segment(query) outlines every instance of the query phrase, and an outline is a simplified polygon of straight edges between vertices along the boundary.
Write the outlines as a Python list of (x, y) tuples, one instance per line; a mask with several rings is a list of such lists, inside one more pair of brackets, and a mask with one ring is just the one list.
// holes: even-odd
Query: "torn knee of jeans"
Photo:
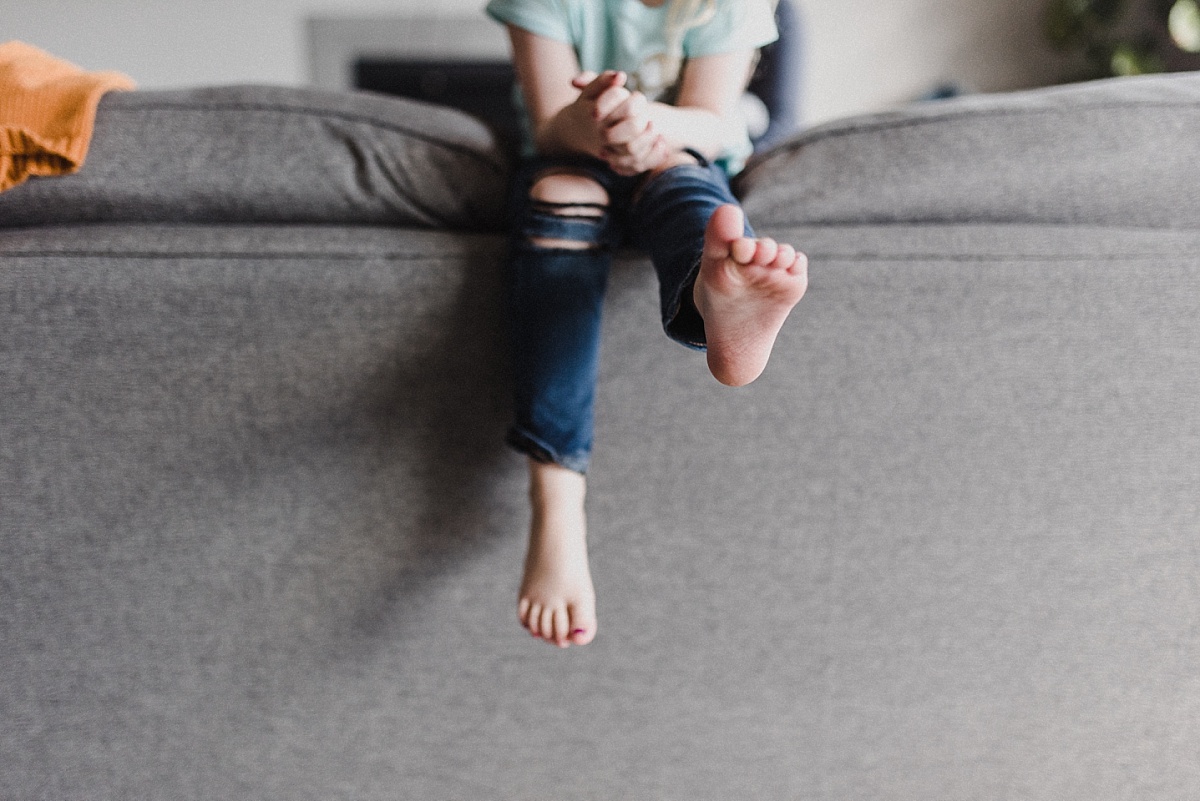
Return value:
[(538, 248), (579, 250), (598, 249), (603, 245), (608, 225), (606, 204), (562, 204), (534, 201), (530, 222), (524, 233), (526, 241), (531, 245)]
[(525, 233), (527, 241), (534, 247), (583, 250), (600, 248), (607, 229), (609, 200), (607, 191), (589, 178), (575, 173), (554, 171), (542, 174), (535, 181), (530, 190), (531, 222)]
[(607, 203), (591, 202), (552, 202), (532, 197), (531, 204), (535, 212), (552, 215), (567, 219), (595, 219), (603, 217), (607, 213), (608, 207)]
[(588, 250), (601, 248), (605, 242), (607, 227), (607, 216), (567, 215), (535, 209), (528, 224), (523, 232), (525, 240), (533, 247), (548, 249)]
[(583, 251), (600, 249), (599, 243), (577, 240), (546, 237), (530, 237), (527, 241), (532, 248), (542, 250), (574, 250)]
[(564, 249), (593, 249), (599, 247), (605, 225), (607, 206), (600, 204), (578, 204), (550, 203), (543, 201), (533, 201), (533, 217), (543, 225), (538, 226), (541, 230), (528, 232), (528, 241), (536, 247)]

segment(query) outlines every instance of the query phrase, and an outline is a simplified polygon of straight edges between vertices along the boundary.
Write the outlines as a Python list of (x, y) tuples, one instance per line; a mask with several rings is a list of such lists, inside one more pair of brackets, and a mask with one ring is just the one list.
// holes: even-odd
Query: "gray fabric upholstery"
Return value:
[(286, 87), (249, 86), (107, 94), (101, 101), (89, 155), (80, 173), (67, 177), (32, 181), (0, 196), (0, 227), (69, 222), (250, 222), (386, 224), (471, 230), (498, 229), (502, 222), (508, 166), (506, 153), (483, 123), (454, 110), (399, 98)]
[(22, 798), (680, 798), (1184, 797), (1193, 785), (1200, 710), (1190, 678), (1200, 647), (1194, 632), (1200, 369), (1198, 235), (1045, 228), (798, 229), (776, 233), (810, 244), (814, 286), (760, 383), (732, 393), (706, 378), (701, 358), (664, 341), (657, 329), (652, 278), (644, 262), (623, 262), (614, 274), (590, 505), (603, 628), (595, 645), (563, 654), (528, 641), (513, 619), (524, 522), (521, 462), (500, 448), (506, 393), (496, 307), (498, 241), (376, 229), (172, 228), (146, 232), (109, 227), (57, 230), (55, 255), (37, 230), (0, 235), (6, 328), (0, 474), (4, 726), (0, 732), (7, 796)]
[[(709, 379), (701, 356), (667, 341), (658, 327), (653, 273), (642, 258), (620, 258), (610, 284), (588, 505), (601, 628), (594, 644), (564, 652), (531, 641), (514, 619), (526, 521), (523, 461), (501, 445), (509, 392), (500, 304), (502, 236), (362, 225), (193, 224), (34, 226), (0, 232), (0, 799), (76, 799), (688, 799), (1074, 799), (1189, 798), (1199, 781), (1200, 555), (1200, 226), (1132, 223), (758, 223), (810, 253), (812, 283), (758, 383), (733, 391)], [(804, 184), (796, 152), (781, 150), (777, 167)], [(894, 133), (856, 139), (866, 162)], [(763, 212), (773, 205), (784, 176), (771, 176)]]
[(966, 96), (828, 124), (805, 133), (757, 158), (741, 176), (737, 189), (747, 197), (747, 212), (760, 224), (959, 222), (1064, 223), (1150, 227), (1194, 227), (1200, 216), (1200, 89), (1200, 73), (1103, 81), (1010, 94)]

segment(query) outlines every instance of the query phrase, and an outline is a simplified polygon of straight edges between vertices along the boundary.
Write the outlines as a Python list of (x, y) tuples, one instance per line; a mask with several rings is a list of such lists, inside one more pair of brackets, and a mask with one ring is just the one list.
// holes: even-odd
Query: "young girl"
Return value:
[(598, 360), (601, 309), (612, 249), (625, 244), (648, 251), (659, 278), (663, 324), (668, 337), (706, 352), (710, 372), (724, 384), (739, 386), (753, 381), (763, 371), (779, 329), (807, 286), (806, 259), (789, 245), (754, 237), (727, 183), (752, 150), (737, 109), (758, 49), (776, 38), (772, 0), (491, 0), (486, 11), (508, 27), (526, 124), (525, 159), (515, 184), (509, 282), (515, 380), (515, 419), (507, 441), (529, 457), (532, 524), (518, 607), (519, 622), (534, 636), (563, 647), (591, 642), (597, 631), (594, 590), (587, 559), (584, 502), (586, 472), (592, 444), (592, 415)]

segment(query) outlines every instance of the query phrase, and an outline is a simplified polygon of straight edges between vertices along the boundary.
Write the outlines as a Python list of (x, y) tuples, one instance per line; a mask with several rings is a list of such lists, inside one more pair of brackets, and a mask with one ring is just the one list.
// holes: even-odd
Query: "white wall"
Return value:
[[(305, 22), (309, 17), (404, 15), (454, 16), (479, 14), (484, 0), (0, 0), (0, 40), (22, 39), (90, 69), (115, 69), (131, 75), (143, 89), (241, 82), (304, 84), (311, 78)], [(1062, 74), (1062, 63), (1044, 47), (1038, 27), (1045, 0), (800, 0), (807, 28), (808, 68), (804, 96), (805, 116), (811, 122), (888, 107), (922, 94), (938, 82), (955, 81), (986, 92), (1049, 83)]]

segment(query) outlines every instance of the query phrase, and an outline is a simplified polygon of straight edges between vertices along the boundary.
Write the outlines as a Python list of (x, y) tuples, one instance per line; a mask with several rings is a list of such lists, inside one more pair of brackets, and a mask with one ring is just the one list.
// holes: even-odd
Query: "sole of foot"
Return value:
[(788, 244), (781, 244), (770, 238), (755, 239), (744, 236), (744, 214), (738, 206), (730, 204), (718, 207), (708, 222), (701, 265), (694, 289), (693, 299), (704, 321), (709, 369), (715, 378), (725, 385), (742, 386), (756, 380), (765, 368), (779, 332), (792, 309), (803, 296), (807, 288), (807, 258)]

